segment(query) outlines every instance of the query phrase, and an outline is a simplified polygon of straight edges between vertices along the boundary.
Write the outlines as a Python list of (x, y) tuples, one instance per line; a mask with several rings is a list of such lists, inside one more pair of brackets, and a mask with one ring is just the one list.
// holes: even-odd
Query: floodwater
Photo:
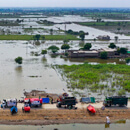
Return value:
[[(82, 17), (78, 15), (77, 16), (69, 15), (64, 15), (66, 16), (58, 17), (51, 17), (43, 18), (37, 17), (39, 18), (22, 18), (22, 17), (20, 18), (25, 20), (23, 21), (19, 27), (5, 27), (7, 26), (0, 27), (0, 29), (3, 29), (3, 27), (6, 33), (8, 29), (9, 30), (10, 30), (12, 34), (18, 34), (18, 32), (21, 32), (21, 34), (26, 34), (30, 35), (41, 34), (46, 35), (50, 34), (50, 30), (49, 32), (50, 29), (56, 30), (54, 31), (55, 36), (57, 34), (61, 34), (60, 30), (59, 33), (58, 30), (59, 28), (63, 30), (65, 30), (65, 24), (56, 24), (52, 26), (45, 26), (41, 24), (38, 24), (37, 21), (42, 20), (46, 20), (51, 21), (56, 23), (69, 22), (81, 22), (94, 21), (93, 19), (86, 17)], [(66, 28), (67, 30), (72, 29), (74, 31), (80, 31), (82, 30), (89, 33), (90, 34), (86, 36), (85, 39), (93, 39), (99, 36), (100, 35), (108, 35), (112, 38), (110, 39), (114, 39), (115, 36), (118, 36), (120, 40), (121, 39), (130, 39), (130, 36), (127, 36), (119, 34), (115, 34), (107, 31), (96, 29), (91, 27), (83, 26), (72, 23), (73, 24), (66, 24)], [(31, 28), (44, 28), (46, 30), (34, 30), (34, 31), (30, 33), (31, 32), (25, 32), (24, 29), (24, 28), (29, 28), (30, 28), (31, 25)], [(15, 20), (15, 22), (17, 18), (6, 18), (4, 19), (1, 20)], [(112, 21), (110, 18), (110, 20), (105, 19), (105, 21)], [(115, 21), (114, 19), (113, 21)], [(23, 25), (24, 27), (23, 29)], [(49, 31), (46, 31), (47, 30)]]
[[(61, 41), (47, 41), (39, 46), (34, 45), (29, 43), (30, 44), (25, 44), (28, 42), (24, 41), (0, 41), (0, 55), (1, 53), (0, 62), (0, 90), (1, 88), (0, 95), (0, 101), (4, 98), (18, 98), (23, 97), (23, 94), (24, 90), (30, 91), (30, 90), (34, 89), (43, 90), (47, 92), (60, 94), (64, 92), (64, 91), (68, 92), (67, 86), (65, 82), (61, 77), (59, 73), (50, 66), (53, 65), (57, 65), (55, 64), (61, 65), (65, 64), (69, 65), (76, 64), (81, 64), (85, 62), (86, 60), (93, 64), (96, 63), (103, 63), (101, 62), (110, 63), (116, 63), (125, 64), (124, 60), (122, 59), (116, 59), (104, 60), (91, 58), (89, 59), (75, 59), (77, 58), (72, 59), (60, 58), (60, 56), (55, 57), (57, 58), (51, 56), (50, 53), (45, 56), (33, 56), (30, 54), (32, 51), (40, 53), (42, 49), (45, 49), (52, 45), (56, 45), (59, 47), (64, 43)], [(14, 59), (19, 56), (23, 57), (23, 63), (20, 67), (19, 65), (15, 63)], [(74, 49), (79, 48), (79, 42), (73, 41), (71, 41), (70, 44)], [(109, 45), (107, 44), (99, 44), (93, 43), (94, 48), (99, 48), (104, 47)], [(120, 44), (120, 43), (117, 45), (122, 46), (126, 46), (130, 43), (124, 44)], [(62, 50), (58, 51), (62, 53)]]
[(17, 130), (15, 129), (19, 130), (23, 130), (25, 129), (32, 130), (78, 130), (82, 129), (83, 130), (89, 130), (87, 129), (92, 130), (129, 130), (130, 126), (130, 121), (129, 120), (125, 122), (127, 123), (117, 123), (108, 125), (104, 124), (66, 124), (54, 125), (38, 126), (22, 125), (0, 125), (0, 129), (5, 130)]

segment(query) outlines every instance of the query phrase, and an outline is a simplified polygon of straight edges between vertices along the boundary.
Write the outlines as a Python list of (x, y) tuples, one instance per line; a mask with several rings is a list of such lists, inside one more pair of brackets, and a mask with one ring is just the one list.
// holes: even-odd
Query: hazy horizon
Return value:
[(102, 7), (107, 8), (130, 8), (130, 7), (127, 6), (130, 5), (130, 0), (124, 0), (126, 1), (120, 0), (3, 0), (5, 1), (1, 0), (0, 1), (0, 5), (1, 9), (3, 7), (24, 7), (22, 8), (27, 7), (67, 7), (65, 8), (70, 7), (68, 8), (73, 7), (90, 8), (90, 7), (95, 8), (104, 8)]

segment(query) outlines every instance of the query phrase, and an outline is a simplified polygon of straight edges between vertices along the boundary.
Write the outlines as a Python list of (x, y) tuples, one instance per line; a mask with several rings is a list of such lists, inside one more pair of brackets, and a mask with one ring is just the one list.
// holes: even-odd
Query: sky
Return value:
[(0, 7), (130, 7), (130, 0), (0, 0)]

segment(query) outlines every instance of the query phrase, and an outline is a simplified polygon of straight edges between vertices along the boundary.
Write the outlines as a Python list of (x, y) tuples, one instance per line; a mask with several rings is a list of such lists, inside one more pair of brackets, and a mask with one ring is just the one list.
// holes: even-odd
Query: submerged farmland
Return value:
[[(59, 71), (64, 79), (66, 80), (68, 88), (72, 91), (76, 89), (81, 90), (87, 89), (90, 93), (91, 96), (91, 93), (97, 93), (100, 95), (108, 96), (113, 95), (124, 95), (129, 94), (130, 90), (130, 66), (126, 65), (121, 65), (105, 64), (101, 64), (93, 65), (86, 63), (79, 65), (73, 65), (69, 66), (67, 65), (63, 65), (57, 66), (59, 69)], [(81, 97), (81, 95), (78, 90), (76, 94), (79, 94)], [(84, 92), (83, 94), (85, 94)]]

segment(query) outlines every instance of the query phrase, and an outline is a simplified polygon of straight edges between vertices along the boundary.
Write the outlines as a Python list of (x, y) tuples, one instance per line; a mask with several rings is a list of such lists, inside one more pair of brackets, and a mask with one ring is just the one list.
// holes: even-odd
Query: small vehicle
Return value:
[(25, 104), (23, 108), (22, 106), (22, 111), (25, 112), (30, 112), (30, 108), (29, 104)]
[(24, 101), (25, 104), (29, 104), (30, 107), (42, 107), (42, 99), (36, 98), (25, 98)]
[(111, 97), (106, 97), (105, 101), (104, 99), (103, 105), (107, 107), (111, 107), (113, 105), (126, 106), (127, 106), (128, 101), (128, 97), (124, 96), (113, 96)]
[(60, 108), (63, 106), (68, 107), (66, 108), (72, 109), (74, 106), (75, 108), (75, 106), (77, 102), (75, 97), (68, 97), (60, 96), (57, 104), (57, 107)]
[(1, 105), (1, 108), (10, 108), (14, 106), (18, 107), (17, 106), (17, 99), (6, 99), (8, 100), (3, 99), (3, 101)]
[(95, 108), (91, 105), (90, 104), (87, 108), (87, 110), (91, 113), (95, 114), (96, 112)]

